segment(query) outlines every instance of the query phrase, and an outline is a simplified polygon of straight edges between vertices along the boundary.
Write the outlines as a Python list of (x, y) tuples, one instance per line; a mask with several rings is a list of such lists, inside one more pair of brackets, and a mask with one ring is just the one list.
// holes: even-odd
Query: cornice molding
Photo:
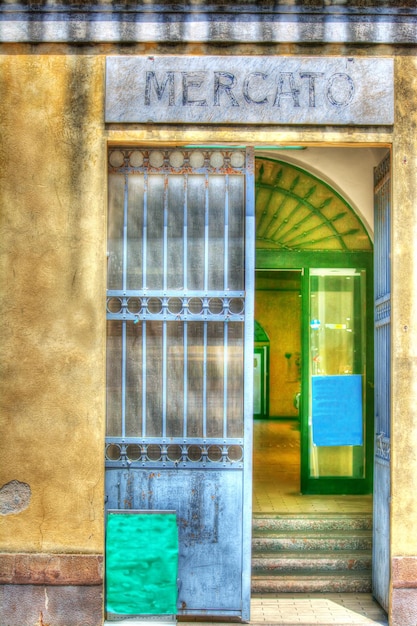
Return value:
[(0, 42), (21, 43), (153, 43), (290, 43), (306, 44), (323, 43), (417, 45), (417, 8), (403, 6), (356, 6), (334, 5), (323, 7), (262, 2), (258, 4), (242, 2), (233, 5), (228, 3), (204, 4), (194, 3), (177, 5), (170, 3), (112, 3), (104, 1), (98, 4), (88, 3), (0, 3)]

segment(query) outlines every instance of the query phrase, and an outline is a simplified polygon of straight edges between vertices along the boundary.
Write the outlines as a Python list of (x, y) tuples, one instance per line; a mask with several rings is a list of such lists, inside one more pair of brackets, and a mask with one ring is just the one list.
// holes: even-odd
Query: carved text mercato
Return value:
[(344, 58), (246, 57), (122, 57), (107, 57), (106, 70), (106, 122), (115, 123), (281, 124), (391, 125), (393, 121), (393, 59)]

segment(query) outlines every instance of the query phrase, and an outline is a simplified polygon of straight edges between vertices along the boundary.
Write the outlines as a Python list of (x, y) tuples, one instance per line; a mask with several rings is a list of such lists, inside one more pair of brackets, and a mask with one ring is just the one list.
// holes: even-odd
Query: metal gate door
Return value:
[(253, 150), (234, 149), (226, 150), (149, 149), (112, 148), (109, 153), (108, 297), (106, 479), (106, 506), (110, 509), (176, 510), (179, 528), (179, 591), (178, 614), (237, 616), (248, 620), (250, 599), (251, 450), (253, 399), (253, 297), (254, 237)]
[(391, 380), (390, 371), (391, 350), (390, 331), (391, 296), (390, 259), (390, 207), (391, 203), (390, 172), (390, 154), (388, 154), (375, 170), (375, 245), (374, 249), (375, 267), (375, 389), (375, 431), (376, 435), (375, 446), (374, 476), (373, 589), (374, 594), (382, 606), (388, 611), (389, 595), (390, 547), (390, 384)]

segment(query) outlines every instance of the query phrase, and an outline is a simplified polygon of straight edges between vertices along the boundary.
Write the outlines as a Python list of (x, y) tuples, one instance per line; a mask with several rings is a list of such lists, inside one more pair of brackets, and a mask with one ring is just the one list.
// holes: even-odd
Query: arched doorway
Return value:
[(347, 201), (334, 189), (315, 175), (288, 162), (263, 157), (256, 160), (256, 269), (255, 316), (270, 337), (269, 403), (271, 419), (292, 419), (300, 433), (300, 488), (303, 493), (352, 494), (371, 492), (373, 415), (372, 244), (364, 225)]

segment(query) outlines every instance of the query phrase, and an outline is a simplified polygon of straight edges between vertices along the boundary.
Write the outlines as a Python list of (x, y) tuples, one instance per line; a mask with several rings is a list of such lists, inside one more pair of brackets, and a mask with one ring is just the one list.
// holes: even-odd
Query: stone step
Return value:
[(333, 571), (329, 573), (318, 573), (314, 571), (309, 573), (308, 572), (298, 575), (283, 572), (274, 576), (252, 575), (252, 595), (262, 595), (274, 593), (312, 593), (316, 592), (339, 593), (370, 593), (372, 588), (370, 573), (357, 571)]
[(252, 594), (333, 592), (366, 593), (371, 592), (372, 558), (372, 516), (368, 514), (254, 514), (253, 519), (252, 556)]
[(348, 530), (372, 530), (372, 515), (365, 513), (356, 513), (336, 514), (332, 513), (306, 514), (302, 514), (284, 513), (280, 514), (270, 513), (254, 513), (252, 523), (253, 532), (270, 531), (280, 531), (315, 530), (319, 531)]
[(258, 555), (262, 553), (268, 553), (286, 551), (305, 551), (309, 550), (320, 551), (347, 551), (372, 550), (372, 532), (367, 530), (358, 530), (353, 533), (348, 531), (334, 531), (330, 533), (293, 531), (283, 532), (273, 532), (255, 531), (252, 537), (252, 549), (253, 555)]
[(306, 571), (304, 570), (321, 572), (332, 571), (362, 571), (371, 570), (372, 566), (372, 556), (371, 551), (350, 551), (346, 553), (342, 551), (322, 552), (312, 551), (305, 552), (267, 553), (252, 558), (252, 573), (258, 575), (270, 576), (272, 574), (283, 572), (292, 573)]

